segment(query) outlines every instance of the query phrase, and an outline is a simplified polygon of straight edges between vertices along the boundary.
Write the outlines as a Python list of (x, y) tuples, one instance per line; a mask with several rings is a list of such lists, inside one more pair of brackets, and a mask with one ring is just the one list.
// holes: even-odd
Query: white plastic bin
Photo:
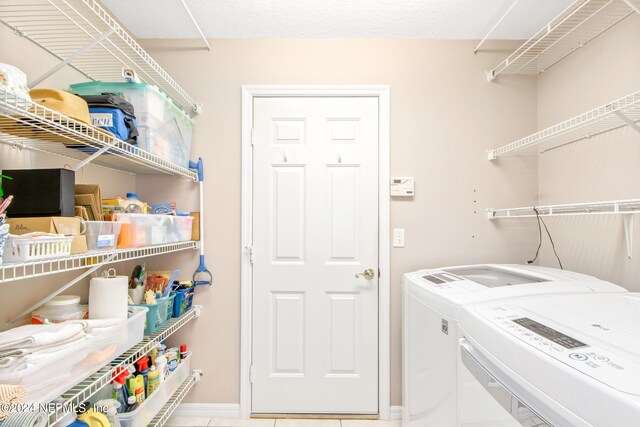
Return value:
[(133, 105), (139, 134), (137, 147), (184, 167), (188, 167), (194, 121), (190, 116), (179, 107), (163, 92), (155, 86), (144, 83), (112, 82), (95, 81), (70, 85), (70, 92), (82, 95), (98, 95), (104, 93), (114, 93), (123, 97)]
[(118, 214), (115, 219), (122, 224), (118, 245), (118, 248), (140, 247), (154, 245), (174, 243), (191, 240), (191, 233), (193, 220), (193, 216), (180, 216), (145, 214)]
[(85, 234), (87, 239), (88, 251), (105, 251), (115, 249), (118, 241), (118, 237), (120, 233), (121, 223), (109, 221), (84, 221), (86, 226)]
[(0, 372), (0, 384), (6, 384), (23, 385), (27, 388), (26, 403), (46, 403), (58, 397), (63, 393), (100, 369), (141, 341), (144, 336), (144, 327), (147, 309), (143, 307), (132, 307), (133, 315), (126, 321), (101, 333), (87, 338), (82, 344), (55, 355), (47, 361), (18, 372)]
[(71, 251), (71, 247), (74, 237), (59, 236), (23, 237), (19, 236), (13, 237), (10, 235), (5, 244), (3, 257), (5, 263), (27, 262), (60, 257), (69, 256)]
[(190, 374), (190, 366), (191, 356), (181, 362), (177, 369), (173, 371), (161, 385), (133, 412), (118, 414), (118, 419), (122, 427), (144, 427), (148, 426), (150, 422), (168, 401)]

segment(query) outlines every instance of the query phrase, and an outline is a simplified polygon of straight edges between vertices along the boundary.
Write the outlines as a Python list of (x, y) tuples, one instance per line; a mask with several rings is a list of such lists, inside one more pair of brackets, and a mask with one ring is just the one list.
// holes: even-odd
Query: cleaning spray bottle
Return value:
[(96, 402), (95, 407), (101, 412), (106, 415), (111, 427), (122, 427), (119, 421), (117, 415), (120, 409), (120, 404), (117, 400), (111, 399), (104, 399)]
[(129, 391), (126, 385), (127, 379), (128, 374), (129, 376), (129, 371), (120, 367), (114, 374), (114, 378), (112, 382), (113, 389), (112, 394), (112, 398), (118, 401), (120, 405), (118, 412), (125, 412), (127, 404), (127, 400), (129, 396)]
[(147, 388), (148, 381), (147, 379), (147, 375), (149, 371), (149, 357), (147, 356), (142, 356), (136, 363), (138, 369), (138, 373), (141, 374), (144, 380), (144, 385), (146, 391)]
[(159, 385), (163, 383), (166, 377), (167, 367), (167, 360), (165, 355), (161, 354), (156, 357), (155, 361), (155, 365), (158, 372)]

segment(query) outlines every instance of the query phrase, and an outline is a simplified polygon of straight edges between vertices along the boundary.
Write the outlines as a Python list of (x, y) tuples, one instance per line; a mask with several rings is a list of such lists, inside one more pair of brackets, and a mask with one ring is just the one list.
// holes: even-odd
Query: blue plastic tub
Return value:
[(189, 310), (192, 306), (193, 302), (193, 298), (195, 291), (195, 286), (187, 289), (173, 291), (175, 298), (173, 305), (173, 317), (177, 318)]

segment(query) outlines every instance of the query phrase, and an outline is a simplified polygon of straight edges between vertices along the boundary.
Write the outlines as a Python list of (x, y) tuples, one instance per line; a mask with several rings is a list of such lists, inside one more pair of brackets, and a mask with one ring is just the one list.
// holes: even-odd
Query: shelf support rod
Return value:
[(95, 265), (85, 272), (75, 278), (60, 288), (55, 291), (45, 298), (41, 300), (24, 311), (16, 317), (11, 320), (7, 322), (8, 326), (23, 318), (39, 307), (48, 302), (56, 296), (63, 292), (77, 283), (103, 266), (110, 261), (118, 254), (114, 253), (109, 256), (99, 263)]
[(636, 5), (633, 1), (634, 0), (623, 0), (626, 4), (638, 14), (640, 14), (640, 7)]
[(88, 157), (81, 161), (72, 168), (73, 171), (76, 172), (80, 170), (80, 169), (88, 164), (101, 155), (109, 149), (112, 148), (112, 145), (106, 145)]
[(113, 29), (110, 29), (99, 36), (78, 50), (62, 61), (45, 73), (39, 77), (31, 81), (28, 88), (33, 88), (49, 77), (57, 72), (61, 69), (92, 48), (103, 41), (113, 33)]
[(626, 247), (627, 255), (628, 259), (632, 259), (633, 249), (633, 243), (634, 221), (634, 214), (625, 214), (623, 217)]
[(493, 26), (489, 31), (486, 36), (482, 39), (474, 49), (474, 54), (478, 54), (477, 53), (480, 48), (493, 33), (497, 28), (506, 18), (511, 12), (514, 8), (519, 2), (521, 0), (515, 0), (513, 3), (503, 15)]
[(623, 113), (619, 111), (615, 111), (614, 113), (623, 121), (630, 127), (639, 133), (640, 133), (640, 127), (638, 124)]
[(210, 45), (206, 37), (197, 21), (193, 15), (190, 9), (186, 3), (185, 0), (181, 0), (181, 2), (184, 8), (195, 27), (203, 40), (208, 50), (210, 51), (211, 49)]

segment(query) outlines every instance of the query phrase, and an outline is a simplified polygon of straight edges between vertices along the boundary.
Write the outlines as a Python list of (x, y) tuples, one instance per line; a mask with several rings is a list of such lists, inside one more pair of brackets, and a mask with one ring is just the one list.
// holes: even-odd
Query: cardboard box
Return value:
[(35, 232), (44, 232), (58, 234), (63, 234), (67, 236), (74, 236), (71, 249), (71, 254), (82, 254), (88, 251), (86, 236), (80, 234), (81, 230), (81, 223), (80, 219), (71, 217), (33, 217), (29, 218), (9, 218), (5, 221), (10, 225), (10, 234), (20, 235)]
[(75, 205), (84, 207), (87, 211), (89, 219), (99, 221), (103, 220), (102, 211), (102, 202), (99, 184), (75, 184)]
[(190, 215), (193, 216), (192, 231), (192, 240), (195, 241), (199, 241), (200, 239), (200, 213), (198, 212), (191, 212)]

